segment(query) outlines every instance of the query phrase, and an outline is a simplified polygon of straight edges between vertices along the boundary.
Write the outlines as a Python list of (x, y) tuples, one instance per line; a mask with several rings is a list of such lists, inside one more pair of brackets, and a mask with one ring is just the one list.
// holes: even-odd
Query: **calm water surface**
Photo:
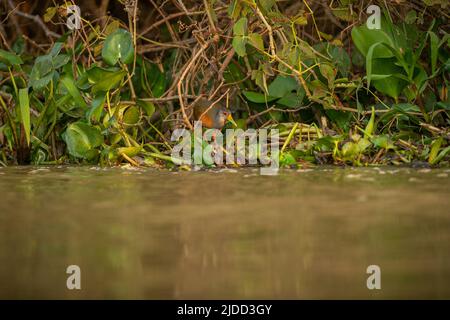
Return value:
[[(256, 169), (226, 170), (175, 173), (166, 171), (146, 170), (105, 169), (85, 167), (0, 168), (0, 298), (181, 298), (276, 298), (370, 298), (450, 298), (450, 170), (423, 170), (388, 168), (345, 169), (333, 168), (282, 171), (278, 176), (260, 176)], [(69, 291), (66, 287), (66, 267), (73, 264), (79, 265), (82, 273), (82, 291)], [(366, 267), (373, 264), (380, 265), (382, 274), (382, 290), (371, 291), (366, 288)]]

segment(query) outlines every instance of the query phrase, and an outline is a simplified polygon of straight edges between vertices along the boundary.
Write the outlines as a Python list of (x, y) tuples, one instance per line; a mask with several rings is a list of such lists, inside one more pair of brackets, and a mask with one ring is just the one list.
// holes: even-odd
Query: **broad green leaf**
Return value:
[(138, 108), (134, 106), (129, 106), (123, 115), (123, 123), (127, 125), (135, 125), (139, 122), (141, 115), (141, 114)]
[(253, 46), (259, 50), (264, 51), (264, 45), (263, 40), (261, 35), (257, 33), (251, 33), (249, 36), (249, 43)]
[(167, 84), (165, 76), (163, 73), (159, 73), (157, 77), (153, 83), (152, 84), (151, 89), (153, 97), (159, 98), (160, 97), (163, 95), (166, 89)]
[(409, 83), (405, 81), (394, 75), (400, 75), (405, 71), (400, 67), (395, 64), (396, 60), (394, 57), (389, 59), (374, 59), (372, 62), (372, 70), (376, 70), (377, 73), (381, 75), (393, 75), (388, 77), (383, 77), (379, 80), (372, 79), (372, 84), (378, 91), (391, 97), (397, 99), (402, 91)]
[(28, 146), (30, 143), (30, 133), (31, 129), (30, 116), (30, 110), (29, 101), (28, 88), (21, 88), (23, 89), (19, 89), (19, 100), (20, 112), (21, 122), (24, 128), (27, 142)]
[(98, 152), (94, 149), (98, 147), (103, 143), (103, 137), (100, 130), (83, 122), (76, 122), (69, 125), (64, 133), (63, 137), (67, 145), (68, 151), (72, 156), (89, 160), (95, 157)]
[(293, 91), (299, 89), (299, 85), (294, 77), (290, 76), (288, 76), (278, 75), (274, 80), (268, 87), (268, 90), (269, 96), (280, 98), (284, 97), (284, 96)]
[(66, 75), (61, 78), (61, 82), (75, 101), (78, 106), (84, 109), (87, 109), (87, 105), (80, 92), (75, 84), (74, 80), (69, 76)]
[(144, 111), (147, 116), (150, 117), (154, 114), (155, 110), (155, 107), (154, 103), (146, 101), (140, 100), (138, 100), (137, 103)]
[(97, 95), (92, 101), (91, 106), (87, 114), (87, 117), (90, 124), (91, 122), (92, 121), (99, 122), (100, 120), (104, 105), (106, 99), (106, 95), (101, 93), (102, 94)]
[(121, 82), (127, 73), (125, 72), (127, 71), (117, 71), (102, 79), (93, 85), (92, 89), (92, 93), (96, 93), (101, 91), (105, 92), (117, 87)]
[(323, 63), (321, 63), (319, 67), (320, 71), (321, 74), (327, 79), (328, 83), (330, 86), (333, 85), (335, 78), (336, 74), (335, 67), (329, 64)]
[(102, 51), (102, 56), (104, 61), (110, 65), (114, 66), (120, 61), (125, 64), (132, 63), (134, 56), (134, 51), (133, 40), (131, 34), (126, 30), (120, 28), (108, 35), (104, 43)]
[(9, 66), (15, 65), (19, 65), (23, 63), (22, 59), (17, 55), (11, 52), (10, 52), (0, 49), (0, 62), (2, 62)]
[(49, 55), (38, 56), (36, 59), (30, 74), (30, 84), (34, 90), (38, 90), (44, 87), (52, 80), (53, 76), (53, 66), (52, 57)]
[(116, 67), (103, 68), (96, 65), (93, 65), (92, 67), (87, 70), (86, 71), (87, 78), (89, 82), (89, 83), (94, 84), (110, 76), (116, 72), (122, 70)]
[(54, 77), (55, 73), (53, 70), (52, 72), (42, 77), (42, 78), (30, 80), (30, 84), (36, 92), (46, 87)]
[(280, 165), (284, 166), (288, 166), (291, 165), (296, 164), (296, 162), (295, 157), (290, 153), (292, 152), (287, 152), (289, 153), (282, 153), (280, 156)]
[[(376, 29), (372, 30), (368, 29), (365, 24), (358, 27), (354, 27), (352, 30), (352, 38), (355, 45), (361, 53), (365, 56), (367, 56), (369, 49), (376, 43), (383, 43), (388, 44), (392, 46), (393, 41), (385, 31)], [(389, 58), (395, 56), (387, 47), (383, 46), (377, 46), (375, 51), (373, 49), (372, 57), (373, 59), (378, 58)]]
[(247, 39), (241, 36), (234, 36), (233, 38), (232, 45), (235, 51), (238, 55), (242, 57), (246, 55), (246, 47)]
[(70, 56), (65, 54), (62, 54), (55, 57), (54, 57), (52, 62), (53, 64), (53, 68), (56, 69), (57, 69), (67, 64), (70, 60)]
[(54, 58), (55, 57), (58, 55), (63, 47), (64, 43), (62, 42), (55, 42), (55, 43), (50, 51), (49, 55)]
[(393, 149), (395, 148), (388, 134), (384, 135), (374, 136), (371, 138), (371, 141), (376, 147), (386, 149)]
[(279, 98), (276, 97), (268, 96), (261, 93), (254, 92), (248, 91), (243, 91), (244, 96), (250, 101), (256, 103), (264, 103), (273, 101)]
[(234, 24), (233, 29), (233, 34), (236, 36), (246, 36), (247, 34), (247, 18), (243, 17), (244, 18), (241, 18)]
[(344, 48), (339, 47), (335, 46), (330, 46), (332, 47), (328, 50), (329, 54), (332, 58), (332, 64), (337, 67), (337, 68), (343, 77), (347, 77), (350, 71), (351, 67), (351, 60), (348, 54)]
[(247, 43), (247, 18), (243, 17), (236, 22), (233, 27), (233, 35), (234, 35), (232, 43), (233, 47), (238, 55), (242, 57), (246, 55), (246, 50), (245, 46)]
[(400, 103), (392, 106), (393, 109), (400, 112), (420, 112), (420, 108), (416, 105), (408, 103)]
[(302, 105), (302, 102), (304, 98), (305, 94), (304, 90), (301, 90), (299, 94), (295, 93), (289, 93), (277, 101), (277, 104), (290, 108), (296, 108)]

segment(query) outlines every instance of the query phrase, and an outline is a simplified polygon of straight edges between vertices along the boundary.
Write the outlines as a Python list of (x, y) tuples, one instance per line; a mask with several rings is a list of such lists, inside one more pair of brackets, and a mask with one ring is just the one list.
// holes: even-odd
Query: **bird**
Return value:
[(194, 113), (194, 117), (196, 121), (201, 121), (203, 126), (207, 128), (216, 129), (220, 130), (224, 127), (226, 123), (230, 122), (236, 127), (238, 127), (232, 116), (231, 111), (224, 106), (219, 102), (214, 104), (210, 101), (204, 98), (202, 98), (197, 101), (193, 104)]

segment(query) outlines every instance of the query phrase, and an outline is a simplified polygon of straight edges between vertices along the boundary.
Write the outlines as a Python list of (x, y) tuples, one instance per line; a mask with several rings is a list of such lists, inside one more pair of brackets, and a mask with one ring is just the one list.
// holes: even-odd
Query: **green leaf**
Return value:
[(121, 82), (125, 76), (126, 75), (126, 71), (121, 70), (121, 71), (114, 72), (105, 77), (93, 85), (92, 89), (92, 93), (96, 93), (101, 91), (105, 92), (117, 87)]
[(246, 49), (245, 47), (248, 41), (246, 36), (247, 34), (247, 18), (243, 17), (236, 22), (233, 27), (233, 35), (234, 35), (232, 43), (233, 47), (238, 55), (242, 57), (246, 55)]
[(52, 48), (49, 54), (50, 56), (54, 58), (55, 57), (58, 55), (63, 47), (64, 43), (62, 42), (55, 42), (55, 43)]
[(43, 88), (52, 80), (53, 76), (53, 64), (52, 57), (49, 55), (38, 56), (36, 59), (30, 74), (30, 84), (34, 90), (39, 90)]
[(330, 86), (333, 85), (335, 78), (336, 74), (335, 67), (332, 66), (332, 65), (324, 63), (321, 63), (319, 67), (320, 71), (321, 74), (327, 79), (328, 83)]
[(25, 49), (26, 44), (24, 39), (23, 36), (19, 36), (13, 44), (11, 48), (14, 52), (15, 54), (19, 55), (23, 53)]
[(103, 109), (104, 104), (106, 99), (106, 95), (104, 94), (100, 94), (97, 96), (92, 100), (91, 107), (88, 112), (87, 115), (88, 121), (90, 125), (91, 121), (99, 122)]
[(381, 135), (372, 137), (371, 140), (371, 141), (376, 147), (386, 149), (386, 150), (395, 148), (388, 134), (385, 135)]
[(296, 108), (302, 105), (302, 102), (304, 98), (305, 94), (304, 90), (300, 90), (298, 94), (296, 93), (289, 93), (277, 101), (278, 102), (276, 103), (289, 108)]
[(350, 72), (351, 66), (351, 60), (348, 54), (344, 48), (339, 47), (335, 46), (331, 46), (331, 47), (328, 51), (332, 59), (332, 64), (337, 67), (339, 71), (343, 77), (347, 77)]
[(374, 59), (372, 62), (372, 70), (376, 70), (378, 74), (378, 80), (376, 80), (374, 75), (372, 75), (372, 84), (378, 91), (391, 97), (397, 99), (402, 91), (409, 83), (395, 75), (399, 75), (404, 72), (403, 68), (396, 65), (396, 58), (391, 58), (389, 59)]
[(374, 131), (375, 115), (375, 109), (373, 106), (372, 109), (371, 117), (364, 131), (364, 136), (366, 139), (372, 136)]
[[(369, 51), (369, 50), (374, 44), (379, 43), (384, 43), (392, 46), (393, 41), (389, 36), (384, 30), (380, 30), (374, 29), (370, 31), (365, 24), (358, 27), (354, 27), (352, 30), (352, 38), (355, 45), (360, 52), (366, 57)], [(378, 46), (373, 50), (372, 57), (373, 59), (378, 58), (389, 58), (395, 56), (387, 47), (383, 46)]]
[(150, 117), (154, 114), (155, 110), (155, 106), (154, 103), (142, 100), (138, 100), (137, 103), (145, 112), (148, 117)]
[(264, 45), (263, 40), (261, 35), (257, 33), (251, 33), (249, 36), (249, 43), (253, 46), (259, 50), (264, 51)]
[(293, 165), (296, 164), (296, 161), (294, 156), (289, 152), (290, 153), (284, 153), (280, 155), (280, 165), (285, 166)]
[(159, 98), (160, 97), (163, 95), (166, 89), (167, 84), (165, 76), (163, 73), (159, 72), (154, 82), (152, 83), (151, 90), (153, 97)]
[(244, 96), (250, 101), (256, 103), (264, 103), (273, 101), (279, 98), (275, 97), (274, 97), (262, 94), (262, 93), (247, 91), (243, 91)]
[(242, 57), (246, 55), (246, 47), (247, 39), (241, 36), (236, 36), (233, 38), (232, 45), (235, 51), (238, 55)]
[(2, 62), (9, 66), (15, 65), (19, 65), (23, 63), (22, 59), (17, 55), (11, 52), (10, 52), (0, 49), (0, 62)]
[(236, 36), (246, 36), (247, 34), (247, 18), (243, 17), (244, 18), (241, 18), (234, 24), (233, 29), (233, 34)]
[(264, 10), (269, 11), (270, 11), (275, 4), (276, 2), (276, 0), (259, 0), (259, 3)]
[(134, 57), (134, 51), (133, 40), (131, 34), (126, 30), (120, 28), (108, 35), (105, 41), (103, 46), (102, 53), (103, 60), (107, 63), (112, 66), (116, 65), (120, 61), (123, 63), (127, 64), (132, 62)]
[(44, 22), (49, 22), (54, 16), (57, 12), (57, 8), (55, 7), (48, 7), (46, 10), (45, 15), (44, 13), (43, 18)]
[(128, 107), (123, 116), (123, 123), (127, 125), (135, 125), (139, 122), (141, 115), (141, 114), (138, 107), (133, 106), (129, 106), (131, 107)]
[(28, 146), (30, 143), (30, 133), (31, 129), (30, 116), (29, 97), (28, 92), (28, 88), (21, 88), (23, 89), (19, 89), (19, 100), (20, 112), (21, 122), (24, 128), (27, 142)]
[(70, 58), (70, 56), (65, 54), (62, 54), (55, 57), (54, 57), (52, 62), (53, 64), (53, 68), (56, 69), (57, 69), (65, 65), (69, 62)]
[(445, 148), (439, 153), (439, 155), (433, 160), (432, 164), (436, 164), (440, 162), (444, 157), (450, 153), (450, 146), (449, 146)]
[(443, 142), (443, 138), (441, 137), (435, 140), (434, 140), (431, 146), (431, 148), (429, 156), (428, 161), (430, 164), (434, 164), (436, 163), (436, 159), (437, 157)]
[(137, 155), (141, 152), (142, 148), (143, 147), (121, 147), (117, 149), (117, 150), (119, 154), (124, 154), (128, 156), (129, 157), (133, 157)]
[(269, 96), (280, 98), (284, 97), (284, 96), (293, 91), (299, 89), (299, 85), (294, 77), (290, 76), (288, 76), (278, 75), (274, 80), (268, 87), (268, 90)]
[(372, 64), (374, 51), (381, 43), (382, 42), (378, 42), (374, 44), (369, 48), (369, 49), (366, 56), (366, 70), (368, 87), (370, 87), (372, 74)]
[(414, 10), (410, 10), (407, 14), (405, 18), (405, 22), (408, 24), (412, 24), (416, 22), (417, 18), (417, 12)]
[(308, 24), (308, 20), (306, 16), (303, 14), (300, 15), (295, 18), (294, 17), (293, 23), (301, 26), (304, 26)]
[(429, 32), (430, 38), (431, 61), (432, 73), (433, 75), (436, 71), (436, 68), (438, 57), (439, 42), (439, 38), (437, 36), (434, 32)]
[(352, 158), (356, 156), (359, 152), (359, 148), (357, 144), (353, 142), (346, 142), (343, 146), (341, 151), (342, 151), (344, 157), (348, 158)]
[(76, 122), (69, 125), (63, 135), (63, 137), (67, 145), (68, 151), (72, 156), (89, 160), (95, 157), (98, 152), (94, 149), (100, 146), (103, 142), (103, 137), (100, 130), (83, 122)]
[(86, 75), (89, 82), (89, 83), (94, 84), (102, 80), (106, 77), (108, 77), (116, 72), (122, 70), (116, 67), (103, 68), (96, 65), (93, 65), (92, 67), (87, 70), (86, 71)]
[(61, 78), (61, 82), (75, 101), (78, 106), (84, 109), (87, 109), (87, 105), (80, 92), (75, 84), (74, 80), (69, 76), (66, 75)]

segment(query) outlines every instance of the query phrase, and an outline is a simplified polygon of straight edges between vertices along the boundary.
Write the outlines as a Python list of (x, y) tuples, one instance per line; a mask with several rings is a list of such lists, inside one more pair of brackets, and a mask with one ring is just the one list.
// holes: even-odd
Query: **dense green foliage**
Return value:
[[(82, 19), (82, 29), (73, 31), (61, 26), (65, 34), (52, 38), (49, 48), (40, 46), (38, 52), (28, 49), (32, 40), (24, 34), (3, 41), (0, 57), (0, 164), (88, 162), (112, 165), (127, 162), (136, 165), (170, 164), (170, 133), (177, 126), (190, 126), (191, 120), (190, 102), (204, 94), (215, 100), (222, 98), (232, 108), (239, 127), (278, 127), (283, 139), (281, 163), (285, 165), (316, 163), (342, 163), (358, 165), (426, 162), (432, 165), (448, 163), (450, 152), (450, 98), (448, 93), (450, 64), (449, 12), (446, 1), (423, 1), (385, 6), (384, 2), (379, 3), (382, 10), (381, 30), (369, 30), (366, 25), (367, 15), (358, 1), (333, 1), (314, 7), (311, 1), (300, 1), (295, 7), (276, 0), (235, 0), (228, 3), (217, 1), (190, 1), (192, 16), (172, 5), (164, 19), (160, 16), (144, 27), (137, 22), (144, 9), (135, 0), (123, 3), (129, 20), (110, 17), (101, 22)], [(48, 23), (65, 20), (64, 4), (48, 7), (42, 19)], [(159, 6), (156, 14), (164, 14)]]

